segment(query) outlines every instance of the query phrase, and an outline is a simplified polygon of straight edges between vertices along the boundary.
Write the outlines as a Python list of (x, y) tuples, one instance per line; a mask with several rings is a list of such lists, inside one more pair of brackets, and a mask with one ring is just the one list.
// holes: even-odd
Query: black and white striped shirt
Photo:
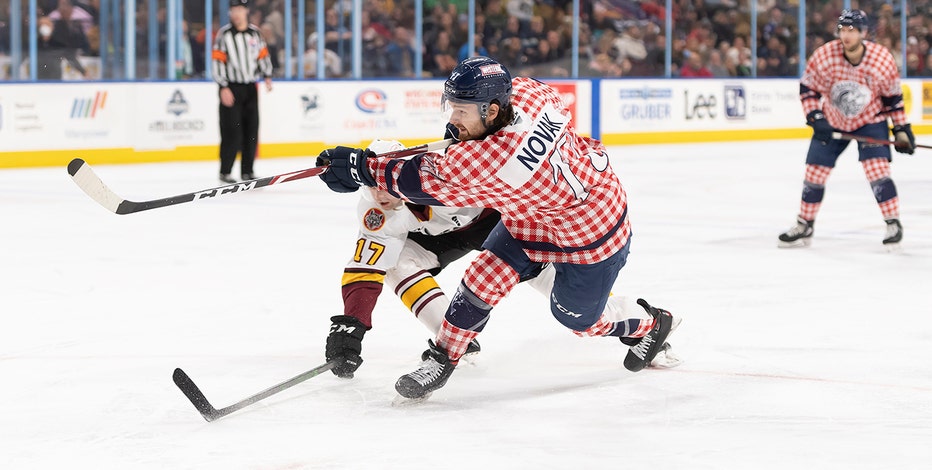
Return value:
[(222, 87), (227, 87), (230, 83), (245, 84), (250, 84), (272, 76), (272, 64), (267, 46), (259, 29), (250, 24), (245, 31), (237, 31), (231, 24), (227, 24), (218, 31), (212, 53), (212, 69), (214, 81)]

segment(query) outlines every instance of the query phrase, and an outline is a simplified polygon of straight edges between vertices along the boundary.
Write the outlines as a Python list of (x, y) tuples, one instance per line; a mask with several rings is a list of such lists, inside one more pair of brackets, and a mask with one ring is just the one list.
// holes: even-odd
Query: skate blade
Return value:
[(683, 363), (683, 360), (681, 359), (672, 352), (672, 347), (669, 343), (665, 343), (660, 351), (650, 363), (648, 367), (653, 368), (664, 369), (676, 367)]
[(421, 397), (413, 398), (407, 398), (400, 395), (396, 395), (392, 402), (392, 407), (399, 407), (399, 408), (415, 406), (422, 403), (426, 402), (431, 396), (433, 392), (430, 392), (425, 395)]
[(803, 238), (805, 239), (800, 239), (792, 242), (788, 242), (778, 241), (778, 248), (800, 248), (809, 247), (812, 242), (812, 238)]
[[(673, 317), (673, 321), (672, 321), (670, 330), (667, 336), (669, 339), (669, 335), (671, 335), (679, 326), (683, 319), (682, 318), (683, 317), (678, 317)], [(668, 343), (664, 345), (667, 347)]]
[(479, 352), (472, 353), (462, 356), (459, 360), (458, 367), (464, 365), (474, 367), (478, 366), (480, 361)]
[(885, 248), (888, 253), (898, 253), (902, 252), (902, 247), (900, 243), (890, 243), (884, 245)]

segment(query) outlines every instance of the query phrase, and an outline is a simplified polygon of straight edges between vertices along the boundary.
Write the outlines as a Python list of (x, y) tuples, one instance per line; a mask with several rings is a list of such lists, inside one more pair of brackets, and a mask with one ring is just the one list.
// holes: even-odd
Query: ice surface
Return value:
[[(182, 366), (216, 407), (223, 407), (320, 364), (330, 316), (341, 312), (340, 275), (353, 248), (355, 195), (332, 194), (316, 179), (118, 217), (95, 204), (71, 182), (64, 168), (0, 170), (0, 300), (0, 469), (96, 468), (169, 469), (441, 468), (914, 469), (930, 465), (932, 435), (932, 153), (919, 149), (914, 157), (896, 155), (892, 173), (899, 191), (905, 236), (902, 253), (888, 254), (882, 247), (884, 224), (852, 149), (843, 155), (830, 180), (811, 249), (777, 250), (776, 235), (794, 223), (802, 181), (805, 140), (613, 148), (613, 165), (627, 187), (634, 232), (631, 254), (614, 291), (642, 297), (686, 319), (670, 341), (685, 363), (677, 369), (629, 373), (620, 365), (625, 351), (615, 339), (578, 339), (551, 318), (545, 298), (523, 285), (500, 305), (480, 338), (483, 350), (476, 365), (464, 366), (426, 403), (410, 408), (392, 408), (394, 380), (414, 367), (430, 335), (386, 292), (364, 343), (364, 364), (352, 381), (324, 374), (210, 424), (204, 421), (171, 381), (172, 370)], [(89, 162), (112, 190), (129, 199), (153, 199), (217, 186), (215, 162), (98, 166)], [(256, 171), (268, 175), (314, 166), (310, 158), (259, 160)], [(466, 261), (441, 274), (441, 284), (452, 293)]]

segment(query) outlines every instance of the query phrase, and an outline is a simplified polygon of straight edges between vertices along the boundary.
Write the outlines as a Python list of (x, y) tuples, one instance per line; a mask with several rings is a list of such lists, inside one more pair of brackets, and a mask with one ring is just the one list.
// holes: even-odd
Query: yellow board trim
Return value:
[[(91, 165), (199, 161), (219, 161), (218, 146), (183, 146), (165, 150), (138, 150), (130, 148), (118, 148), (0, 152), (0, 168), (53, 167), (65, 167), (73, 158), (82, 158)], [(723, 130), (676, 132), (609, 133), (601, 135), (601, 141), (608, 146), (754, 141), (790, 139), (808, 139), (812, 131), (807, 127), (790, 129)], [(314, 157), (324, 150), (333, 147), (332, 143), (315, 142), (261, 143), (258, 158)], [(932, 133), (932, 125), (914, 125), (913, 129), (918, 138)], [(370, 141), (343, 142), (347, 146), (365, 147)], [(404, 145), (413, 146), (430, 142), (430, 140), (410, 140)]]

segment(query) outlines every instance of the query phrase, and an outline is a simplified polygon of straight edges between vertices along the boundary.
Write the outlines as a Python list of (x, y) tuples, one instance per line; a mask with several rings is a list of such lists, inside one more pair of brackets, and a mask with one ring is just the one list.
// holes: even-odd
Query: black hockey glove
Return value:
[(329, 165), (329, 170), (319, 176), (332, 191), (343, 193), (355, 192), (361, 186), (375, 186), (376, 183), (366, 164), (367, 159), (377, 155), (368, 149), (355, 149), (347, 147), (340, 146), (324, 151), (318, 156), (316, 162), (317, 166)]
[(813, 128), (813, 139), (820, 141), (823, 145), (828, 143), (832, 138), (832, 133), (836, 131), (828, 122), (821, 110), (814, 110), (807, 115), (807, 124)]
[(445, 128), (445, 132), (443, 138), (445, 139), (449, 139), (451, 138), (459, 142), (459, 129), (451, 123), (447, 123)]
[(367, 329), (359, 320), (350, 316), (340, 315), (331, 317), (332, 325), (326, 342), (325, 357), (328, 362), (335, 359), (340, 362), (330, 370), (337, 376), (343, 378), (353, 378), (354, 372), (359, 368), (363, 361), (360, 356), (362, 340)]
[(894, 126), (892, 130), (895, 138), (894, 147), (895, 150), (900, 153), (913, 154), (915, 150), (915, 137), (911, 128), (911, 124), (907, 123), (908, 124)]

